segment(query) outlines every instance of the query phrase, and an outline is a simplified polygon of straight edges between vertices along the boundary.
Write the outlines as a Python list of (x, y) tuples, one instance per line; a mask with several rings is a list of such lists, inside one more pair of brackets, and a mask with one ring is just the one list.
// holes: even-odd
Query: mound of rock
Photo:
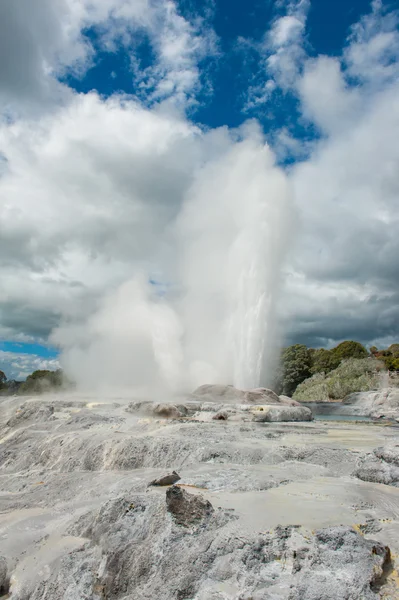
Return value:
[(189, 494), (181, 488), (173, 484), (166, 492), (166, 502), (168, 512), (172, 514), (177, 524), (184, 526), (188, 526), (196, 524), (212, 514), (214, 510), (210, 502), (205, 499), (200, 495)]
[(272, 390), (265, 388), (257, 388), (249, 390), (240, 390), (230, 385), (214, 385), (203, 385), (196, 389), (184, 403), (157, 403), (149, 400), (131, 402), (127, 408), (127, 412), (137, 413), (147, 416), (176, 420), (186, 418), (198, 421), (251, 421), (268, 422), (311, 421), (313, 418), (311, 410), (300, 403), (286, 396), (279, 396)]
[[(197, 399), (202, 401), (215, 402), (226, 404), (277, 404), (286, 403), (286, 396), (282, 402), (278, 395), (273, 391), (267, 388), (256, 388), (248, 390), (241, 390), (229, 385), (209, 384), (211, 385), (203, 385), (197, 388), (191, 395), (191, 399)], [(291, 399), (287, 399), (299, 406), (300, 404)]]
[(365, 454), (359, 459), (357, 467), (354, 473), (355, 476), (364, 481), (384, 484), (399, 487), (399, 445), (390, 445), (377, 448), (370, 454)]
[(385, 388), (378, 391), (362, 392), (354, 393), (349, 395), (344, 399), (340, 410), (340, 414), (352, 416), (365, 416), (373, 418), (383, 418), (399, 420), (399, 389), (393, 388)]
[(28, 580), (23, 590), (13, 585), (12, 597), (21, 600), (83, 598), (124, 600), (130, 598), (145, 600), (222, 600), (263, 600), (267, 598), (285, 600), (333, 600), (352, 599), (375, 600), (379, 598), (391, 560), (389, 548), (375, 541), (367, 540), (349, 527), (332, 527), (311, 533), (295, 526), (279, 527), (267, 533), (246, 533), (236, 528), (236, 520), (222, 510), (214, 511), (211, 505), (200, 497), (174, 487), (167, 491), (166, 500), (157, 495), (139, 496), (126, 500), (119, 498), (105, 504), (100, 510), (88, 515), (74, 527), (72, 534), (84, 537), (88, 542), (78, 550), (69, 552), (47, 572), (38, 573), (36, 581)]

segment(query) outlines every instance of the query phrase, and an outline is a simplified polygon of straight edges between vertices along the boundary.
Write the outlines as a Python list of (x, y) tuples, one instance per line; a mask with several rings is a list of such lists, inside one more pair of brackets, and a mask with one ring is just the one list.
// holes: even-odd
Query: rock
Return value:
[(45, 403), (45, 401), (39, 400), (40, 401), (35, 400), (33, 401), (28, 401), (20, 406), (6, 423), (7, 427), (14, 427), (26, 421), (47, 421), (51, 419), (54, 413), (54, 406)]
[(289, 596), (289, 600), (308, 600), (369, 599), (380, 597), (377, 593), (384, 582), (384, 572), (391, 560), (389, 548), (375, 541), (367, 540), (350, 528), (344, 527), (331, 527), (316, 532), (314, 547), (307, 552), (296, 553), (293, 570), (298, 572), (294, 589)]
[(227, 404), (235, 404), (244, 402), (245, 392), (230, 385), (209, 384), (211, 385), (203, 385), (199, 387), (191, 394), (191, 398), (195, 399), (199, 399), (203, 401), (209, 401)]
[(212, 514), (214, 510), (210, 502), (205, 499), (200, 495), (190, 494), (177, 486), (171, 486), (166, 493), (166, 499), (167, 509), (173, 516), (177, 524), (188, 527), (188, 526), (196, 524)]
[(9, 583), (8, 572), (7, 563), (6, 559), (2, 556), (0, 556), (0, 596), (2, 596), (8, 594), (9, 590)]
[(257, 388), (246, 391), (244, 397), (244, 402), (251, 404), (280, 404), (280, 400), (277, 394), (271, 390), (266, 388)]
[[(227, 404), (281, 404), (279, 397), (275, 392), (267, 388), (256, 388), (248, 390), (241, 390), (229, 385), (221, 385), (216, 384), (212, 385), (205, 385), (201, 386), (194, 391), (191, 396), (194, 399)], [(299, 404), (290, 399), (293, 406)]]
[(279, 422), (302, 421), (310, 421), (314, 419), (311, 411), (308, 407), (284, 406), (265, 405), (265, 406), (254, 407), (253, 413), (255, 422)]
[(169, 404), (159, 404), (154, 407), (152, 411), (154, 416), (159, 416), (159, 417), (176, 419), (184, 416), (183, 412), (180, 411), (175, 405)]
[(383, 447), (377, 448), (371, 453), (364, 454), (359, 460), (356, 468), (353, 474), (361, 480), (366, 481), (399, 487), (399, 445), (390, 445)]
[(225, 421), (228, 419), (228, 415), (227, 411), (218, 411), (212, 418), (212, 420), (221, 420)]
[(181, 478), (176, 471), (173, 471), (172, 473), (164, 476), (158, 479), (156, 479), (149, 483), (148, 486), (167, 486), (175, 484), (175, 483), (181, 479)]
[(280, 403), (286, 406), (302, 406), (302, 404), (294, 399), (287, 396), (281, 395), (280, 394), (279, 399)]
[(384, 418), (396, 420), (399, 416), (399, 390), (395, 388), (384, 388), (378, 391), (360, 392), (351, 394), (344, 398), (340, 412), (342, 415), (359, 416), (367, 416), (373, 418)]

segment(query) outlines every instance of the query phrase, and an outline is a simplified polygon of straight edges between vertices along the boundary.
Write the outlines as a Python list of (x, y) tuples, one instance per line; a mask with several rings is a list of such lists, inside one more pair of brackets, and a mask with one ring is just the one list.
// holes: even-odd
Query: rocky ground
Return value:
[[(106, 399), (78, 396), (45, 396), (38, 398), (5, 398), (0, 405), (0, 596), (20, 600), (151, 600), (317, 600), (398, 599), (399, 509), (399, 429), (397, 425), (314, 421), (268, 422), (261, 413), (298, 407), (283, 399), (239, 399), (211, 398), (203, 390), (199, 395), (173, 405), (120, 398)], [(173, 475), (170, 486), (151, 485), (166, 475)]]

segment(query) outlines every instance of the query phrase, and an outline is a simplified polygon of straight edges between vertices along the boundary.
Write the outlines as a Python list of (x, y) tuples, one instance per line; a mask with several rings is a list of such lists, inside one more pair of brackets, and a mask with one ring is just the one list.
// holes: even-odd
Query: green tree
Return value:
[(62, 387), (64, 384), (64, 378), (62, 370), (60, 369), (56, 371), (42, 370), (37, 370), (27, 377), (26, 381), (20, 386), (20, 392), (26, 394), (26, 393), (31, 394), (41, 393)]
[(381, 359), (384, 363), (387, 370), (392, 371), (399, 371), (399, 358), (398, 358), (394, 356), (391, 355), (387, 356), (382, 356)]
[(395, 358), (399, 358), (399, 345), (398, 343), (394, 343), (396, 344), (393, 344), (387, 349), (390, 354)]
[(355, 358), (359, 359), (368, 357), (368, 352), (364, 346), (358, 342), (354, 341), (344, 341), (331, 350), (336, 357), (340, 361), (351, 358)]
[(6, 384), (7, 378), (4, 372), (0, 370), (0, 389), (2, 389), (6, 387)]
[(333, 351), (322, 348), (323, 349), (314, 350), (312, 353), (312, 361), (311, 372), (312, 374), (321, 373), (328, 373), (333, 370), (339, 365), (340, 361), (337, 355)]
[(280, 386), (279, 384), (280, 392), (291, 397), (297, 386), (311, 375), (311, 367), (312, 361), (311, 356), (311, 352), (305, 345), (297, 344), (283, 349), (281, 354), (280, 375)]

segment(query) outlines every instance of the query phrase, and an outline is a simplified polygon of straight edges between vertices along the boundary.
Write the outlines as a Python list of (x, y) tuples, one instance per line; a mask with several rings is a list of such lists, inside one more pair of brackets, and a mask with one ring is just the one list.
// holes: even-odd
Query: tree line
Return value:
[(0, 390), (2, 394), (38, 394), (50, 391), (55, 391), (66, 388), (71, 386), (71, 382), (66, 377), (61, 368), (55, 371), (45, 370), (37, 370), (28, 376), (25, 381), (8, 380), (4, 372), (0, 369)]
[(277, 392), (291, 397), (299, 385), (310, 377), (320, 373), (326, 375), (338, 368), (342, 361), (352, 359), (377, 359), (387, 371), (399, 371), (399, 344), (392, 344), (388, 349), (378, 350), (374, 345), (369, 351), (359, 342), (348, 340), (339, 344), (334, 348), (328, 350), (323, 348), (317, 349), (310, 348), (302, 344), (297, 344), (284, 348), (281, 352), (280, 361), (275, 380), (275, 388)]

